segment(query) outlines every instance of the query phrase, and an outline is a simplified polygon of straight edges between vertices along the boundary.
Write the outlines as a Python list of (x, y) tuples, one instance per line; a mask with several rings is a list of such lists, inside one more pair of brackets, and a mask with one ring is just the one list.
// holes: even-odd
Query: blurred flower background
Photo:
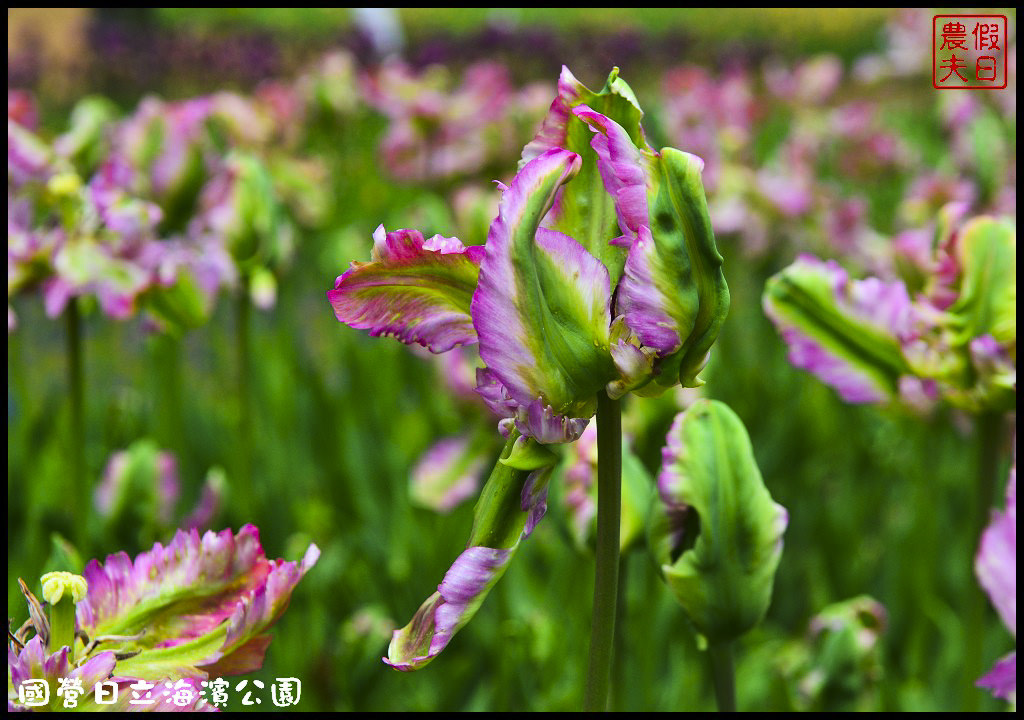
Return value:
[[(612, 683), (613, 710), (707, 710), (715, 704), (694, 632), (659, 579), (643, 530), (672, 417), (700, 396), (727, 402), (746, 426), (765, 484), (790, 517), (768, 618), (745, 639), (736, 681), (740, 710), (996, 710), (1007, 705), (974, 684), (1015, 646), (1015, 553), (988, 554), (974, 570), (982, 534), (994, 508), (1001, 537), (1015, 530), (1015, 484), (1007, 492), (1014, 447), (1016, 154), (1015, 11), (1008, 12), (1007, 89), (976, 92), (931, 87), (932, 11), (847, 10), (239, 9), (9, 9), (8, 603), (15, 628), (25, 619), (18, 580), (54, 570), (82, 571), (88, 558), (140, 553), (184, 530), (256, 527), (267, 555), (298, 562), (313, 542), (322, 554), (294, 591), (255, 679), (300, 678), (303, 710), (576, 710), (580, 703), (591, 604), (594, 440), (589, 434), (567, 452), (550, 481), (550, 516), (444, 656), (417, 674), (394, 673), (381, 662), (393, 629), (406, 622), (463, 547), (477, 489), (502, 446), (493, 419), (476, 393), (473, 360), (456, 352), (435, 356), (340, 326), (324, 296), (352, 259), (368, 260), (375, 228), (414, 228), (482, 245), (498, 205), (494, 179), (507, 184), (551, 104), (562, 64), (593, 88), (617, 65), (643, 102), (648, 140), (697, 154), (733, 304), (699, 388), (628, 402), (622, 608)], [(842, 323), (807, 312), (795, 289), (820, 288)], [(996, 274), (974, 270), (981, 245), (991, 249)]]

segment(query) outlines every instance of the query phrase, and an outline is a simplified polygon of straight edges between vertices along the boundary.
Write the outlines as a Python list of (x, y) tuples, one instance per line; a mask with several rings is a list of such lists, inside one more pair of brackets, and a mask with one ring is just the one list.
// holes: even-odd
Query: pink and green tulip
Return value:
[[(441, 351), (477, 340), (484, 367), (478, 374), (478, 391), (501, 420), (503, 433), (512, 428), (545, 444), (577, 440), (596, 408), (596, 394), (608, 391), (615, 397), (650, 384), (655, 393), (678, 382), (694, 385), (730, 303), (700, 181), (701, 160), (668, 147), (659, 154), (648, 148), (640, 124), (642, 113), (630, 88), (613, 72), (601, 93), (591, 92), (563, 68), (558, 95), (535, 140), (525, 147), (520, 171), (504, 191), (483, 250), (467, 249), (451, 238), (448, 253), (482, 258), (478, 268), (463, 261), (459, 277), (430, 271), (442, 262), (445, 250), (434, 251), (415, 230), (375, 235), (374, 262), (355, 265), (339, 278), (329, 296), (338, 319), (375, 335), (388, 334)], [(398, 242), (401, 233), (412, 239), (409, 253), (381, 249)]]
[[(193, 684), (198, 703), (198, 682), (205, 677), (248, 673), (260, 668), (271, 637), (269, 631), (285, 610), (295, 586), (318, 559), (319, 549), (311, 544), (300, 563), (266, 559), (255, 527), (248, 524), (238, 532), (205, 533), (179, 531), (167, 548), (159, 544), (132, 560), (124, 552), (108, 556), (105, 562), (89, 561), (82, 576), (55, 572), (43, 577), (43, 595), (54, 608), (49, 622), (40, 612), (38, 600), (25, 590), (33, 620), (20, 630), (9, 650), (9, 670), (14, 687), (27, 678), (51, 680), (51, 698), (56, 690), (56, 677), (81, 677), (88, 692), (97, 681), (113, 679), (127, 695), (127, 686), (139, 679), (152, 683), (183, 680)], [(58, 609), (69, 604), (68, 627), (64, 630)], [(92, 709), (118, 709), (115, 704)], [(67, 672), (72, 657), (76, 668)], [(202, 710), (204, 702), (189, 707)], [(23, 637), (34, 628), (35, 637)], [(161, 709), (179, 709), (168, 704)], [(51, 653), (43, 645), (48, 640)]]

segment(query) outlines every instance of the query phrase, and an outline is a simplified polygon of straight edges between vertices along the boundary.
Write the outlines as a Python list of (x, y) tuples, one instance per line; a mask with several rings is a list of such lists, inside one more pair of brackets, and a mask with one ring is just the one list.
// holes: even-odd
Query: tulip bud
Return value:
[(881, 680), (883, 669), (880, 640), (886, 626), (886, 613), (884, 607), (871, 597), (861, 596), (828, 606), (811, 620), (807, 640), (781, 656), (783, 674), (788, 678), (788, 688), (796, 708), (802, 711), (820, 711), (826, 708), (845, 711), (874, 710), (877, 683)]
[(746, 430), (737, 416), (723, 403), (702, 399), (676, 417), (663, 450), (663, 465), (658, 481), (661, 502), (651, 523), (651, 546), (669, 587), (704, 640), (712, 644), (726, 643), (751, 630), (764, 616), (770, 603), (774, 576), (782, 553), (782, 536), (788, 520), (786, 509), (772, 501), (758, 470)]

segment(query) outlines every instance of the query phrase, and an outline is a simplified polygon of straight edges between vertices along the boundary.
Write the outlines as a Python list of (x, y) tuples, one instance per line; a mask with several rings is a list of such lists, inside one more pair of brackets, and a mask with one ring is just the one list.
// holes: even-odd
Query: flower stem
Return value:
[[(982, 534), (991, 510), (999, 473), (1003, 431), (1003, 416), (993, 411), (977, 416), (976, 425), (978, 455), (975, 505), (973, 521), (971, 525), (972, 559), (976, 557)], [(976, 582), (971, 585), (966, 620), (963, 626), (963, 635), (965, 652), (964, 669), (964, 701), (962, 710), (966, 712), (978, 711), (982, 692), (975, 684), (983, 672), (983, 642), (986, 611), (988, 600), (980, 586)]]
[(75, 652), (75, 630), (76, 626), (75, 619), (76, 606), (69, 592), (65, 598), (50, 606), (50, 627), (49, 652), (53, 653), (66, 645), (69, 649), (69, 660), (73, 663)]
[(708, 650), (710, 661), (715, 695), (718, 708), (720, 712), (736, 712), (735, 689), (735, 677), (732, 644), (727, 642), (726, 643), (714, 644), (709, 645)]
[(79, 551), (85, 552), (88, 532), (88, 510), (91, 506), (91, 498), (85, 471), (83, 352), (81, 325), (81, 316), (77, 298), (71, 298), (65, 309), (67, 374), (70, 409), (70, 477), (73, 488), (71, 495), (74, 499), (75, 516), (73, 520), (76, 541)]
[(598, 395), (597, 418), (598, 465), (597, 479), (598, 495), (596, 567), (589, 663), (583, 711), (607, 711), (618, 594), (621, 498), (621, 404), (601, 391)]

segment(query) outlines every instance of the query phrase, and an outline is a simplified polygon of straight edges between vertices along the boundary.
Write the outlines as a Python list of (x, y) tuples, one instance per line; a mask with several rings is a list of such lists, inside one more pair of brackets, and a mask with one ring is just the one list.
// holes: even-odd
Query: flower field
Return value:
[(1015, 11), (738, 10), (10, 9), (8, 63), (8, 710), (335, 711), (996, 711), (1016, 708), (1016, 158)]

